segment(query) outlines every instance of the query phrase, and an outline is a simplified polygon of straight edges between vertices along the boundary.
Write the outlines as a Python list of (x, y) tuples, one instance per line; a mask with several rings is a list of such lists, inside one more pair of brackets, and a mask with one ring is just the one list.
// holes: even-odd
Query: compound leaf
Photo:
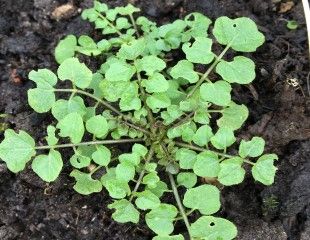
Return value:
[(265, 145), (265, 141), (263, 138), (259, 137), (254, 137), (249, 141), (241, 140), (241, 142), (239, 148), (239, 155), (243, 158), (250, 156), (248, 157), (257, 157), (261, 155), (263, 153)]
[(60, 173), (62, 169), (63, 165), (63, 160), (62, 162), (61, 154), (57, 151), (51, 149), (48, 155), (39, 155), (33, 160), (32, 164), (32, 168), (35, 173), (43, 180), (47, 182), (51, 182), (56, 180)]
[(23, 131), (19, 131), (19, 133), (14, 132), (12, 129), (7, 129), (4, 134), (4, 139), (0, 145), (0, 158), (6, 163), (9, 170), (16, 173), (24, 169), (27, 162), (31, 160), (32, 157), (36, 154), (35, 147), (35, 143), (32, 137), (27, 133)]

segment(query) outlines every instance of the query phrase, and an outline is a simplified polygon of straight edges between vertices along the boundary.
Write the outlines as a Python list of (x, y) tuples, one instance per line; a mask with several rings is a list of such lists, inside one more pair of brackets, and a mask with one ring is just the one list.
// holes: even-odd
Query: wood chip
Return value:
[(51, 15), (52, 18), (57, 20), (58, 21), (62, 19), (67, 19), (73, 16), (77, 13), (77, 10), (75, 6), (74, 7), (72, 3), (69, 3), (62, 5), (54, 9), (54, 10)]

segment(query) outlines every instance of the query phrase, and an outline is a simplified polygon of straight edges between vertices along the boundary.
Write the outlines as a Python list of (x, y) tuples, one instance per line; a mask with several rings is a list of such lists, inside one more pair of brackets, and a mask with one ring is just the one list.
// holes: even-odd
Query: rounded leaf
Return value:
[(218, 174), (220, 169), (220, 165), (218, 157), (214, 152), (208, 151), (206, 151), (199, 154), (198, 153), (197, 159), (194, 165), (193, 169), (194, 173), (198, 176), (205, 177), (216, 177)]
[(88, 132), (92, 133), (95, 136), (99, 138), (105, 137), (108, 132), (109, 128), (106, 118), (101, 115), (96, 115), (87, 120), (86, 124), (86, 128)]

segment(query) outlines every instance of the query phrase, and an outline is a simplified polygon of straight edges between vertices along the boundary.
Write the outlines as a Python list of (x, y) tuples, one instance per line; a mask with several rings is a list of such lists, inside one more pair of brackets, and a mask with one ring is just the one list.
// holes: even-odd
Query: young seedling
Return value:
[[(155, 233), (154, 240), (209, 239), (234, 239), (238, 234), (234, 224), (225, 218), (212, 216), (221, 209), (219, 185), (228, 186), (242, 183), (246, 172), (243, 165), (249, 164), (255, 180), (268, 186), (273, 183), (276, 170), (274, 162), (278, 157), (274, 154), (263, 154), (265, 142), (261, 137), (254, 137), (250, 140), (241, 140), (237, 151), (228, 151), (228, 147), (237, 148), (235, 131), (241, 128), (249, 114), (246, 106), (232, 101), (231, 92), (234, 84), (248, 84), (255, 79), (255, 63), (250, 59), (239, 54), (230, 60), (225, 60), (226, 51), (233, 53), (253, 52), (264, 43), (264, 37), (252, 20), (244, 17), (233, 19), (221, 16), (212, 24), (210, 19), (199, 13), (191, 13), (181, 20), (158, 27), (155, 23), (142, 16), (136, 19), (132, 16), (140, 10), (130, 5), (111, 9), (105, 4), (95, 1), (94, 7), (83, 11), (82, 18), (94, 23), (96, 29), (102, 31), (102, 40), (96, 42), (89, 36), (77, 37), (70, 35), (60, 41), (55, 51), (56, 60), (60, 65), (56, 74), (46, 68), (29, 72), (29, 77), (37, 86), (27, 92), (29, 104), (37, 113), (51, 112), (55, 119), (55, 123), (47, 127), (46, 145), (38, 145), (30, 135), (22, 130), (17, 133), (11, 129), (6, 130), (0, 146), (0, 158), (6, 163), (9, 170), (15, 173), (22, 171), (30, 161), (33, 171), (46, 182), (55, 181), (63, 168), (63, 161), (72, 165), (71, 175), (75, 180), (74, 188), (78, 193), (86, 195), (104, 190), (111, 196), (113, 202), (107, 206), (114, 211), (111, 218), (120, 223), (139, 223), (142, 210), (146, 212), (145, 223)], [(81, 54), (89, 56), (101, 65), (92, 70), (78, 59)], [(131, 151), (117, 155), (117, 151), (111, 151), (111, 144), (116, 148), (121, 144), (131, 144)], [(187, 231), (174, 234), (174, 223), (182, 219)], [(170, 52), (180, 49), (183, 57), (177, 61), (168, 61)], [(60, 149), (69, 147), (72, 151), (71, 159), (63, 159)], [(176, 205), (163, 202), (162, 197), (170, 194), (175, 197)], [(57, 88), (57, 81), (70, 81), (72, 88)], [(187, 217), (194, 212), (201, 216), (193, 222)], [(213, 45), (223, 46), (221, 54), (213, 52)], [(203, 178), (216, 181), (215, 185), (204, 183)], [(64, 95), (68, 94), (68, 98), (58, 98)], [(196, 70), (205, 68), (204, 73)]]

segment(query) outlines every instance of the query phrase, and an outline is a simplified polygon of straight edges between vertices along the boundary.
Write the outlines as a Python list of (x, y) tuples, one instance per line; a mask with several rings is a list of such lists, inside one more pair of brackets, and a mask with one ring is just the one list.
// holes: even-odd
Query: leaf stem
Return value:
[(175, 144), (181, 147), (189, 148), (190, 149), (201, 152), (206, 151), (211, 151), (215, 153), (220, 156), (226, 157), (227, 158), (231, 158), (237, 156), (235, 155), (231, 155), (223, 153), (216, 151), (211, 150), (204, 148), (198, 146), (185, 143), (181, 142), (175, 141)]
[[(99, 98), (92, 94), (82, 90), (76, 89), (55, 89), (52, 91), (57, 92), (78, 93), (79, 94), (87, 96), (95, 100), (99, 103), (103, 105), (115, 113), (120, 116), (124, 119), (124, 124), (128, 125), (128, 126), (140, 131), (148, 135), (150, 135), (150, 132), (143, 128), (134, 124), (130, 118), (126, 116), (114, 107), (105, 101)], [(127, 122), (130, 121), (131, 123)]]
[[(131, 194), (129, 201), (131, 202), (133, 199), (136, 192), (137, 192), (142, 181), (146, 171), (145, 169), (141, 169), (143, 170), (141, 171), (135, 186)], [(150, 161), (152, 158), (154, 154), (154, 146), (151, 146), (151, 147), (146, 158), (144, 165), (145, 165), (150, 162)]]
[(108, 23), (109, 26), (114, 29), (119, 36), (120, 36), (124, 35), (117, 29), (115, 25), (104, 16), (100, 13), (96, 11), (97, 15)]
[(183, 206), (179, 195), (177, 189), (175, 181), (173, 175), (170, 173), (168, 173), (169, 178), (173, 192), (175, 198), (180, 212), (187, 229), (188, 233), (190, 237), (190, 239), (192, 239), (190, 231), (190, 224), (187, 216)]
[(39, 150), (61, 148), (76, 147), (81, 146), (96, 145), (107, 144), (105, 145), (112, 144), (131, 143), (142, 142), (145, 140), (141, 139), (120, 139), (118, 140), (107, 140), (95, 141), (83, 142), (75, 144), (72, 143), (55, 145), (51, 146), (47, 145), (43, 146), (37, 146), (36, 145), (35, 150)]
[(137, 37), (140, 37), (140, 34), (139, 34), (135, 19), (134, 20), (133, 14), (129, 14), (130, 19), (135, 30)]
[(188, 94), (186, 98), (188, 98), (187, 99), (191, 97), (199, 87), (207, 78), (208, 76), (216, 66), (221, 59), (222, 59), (225, 54), (229, 49), (230, 48), (230, 44), (228, 44), (225, 48), (220, 54), (220, 55), (216, 57), (216, 59), (212, 64), (202, 76), (191, 91)]

